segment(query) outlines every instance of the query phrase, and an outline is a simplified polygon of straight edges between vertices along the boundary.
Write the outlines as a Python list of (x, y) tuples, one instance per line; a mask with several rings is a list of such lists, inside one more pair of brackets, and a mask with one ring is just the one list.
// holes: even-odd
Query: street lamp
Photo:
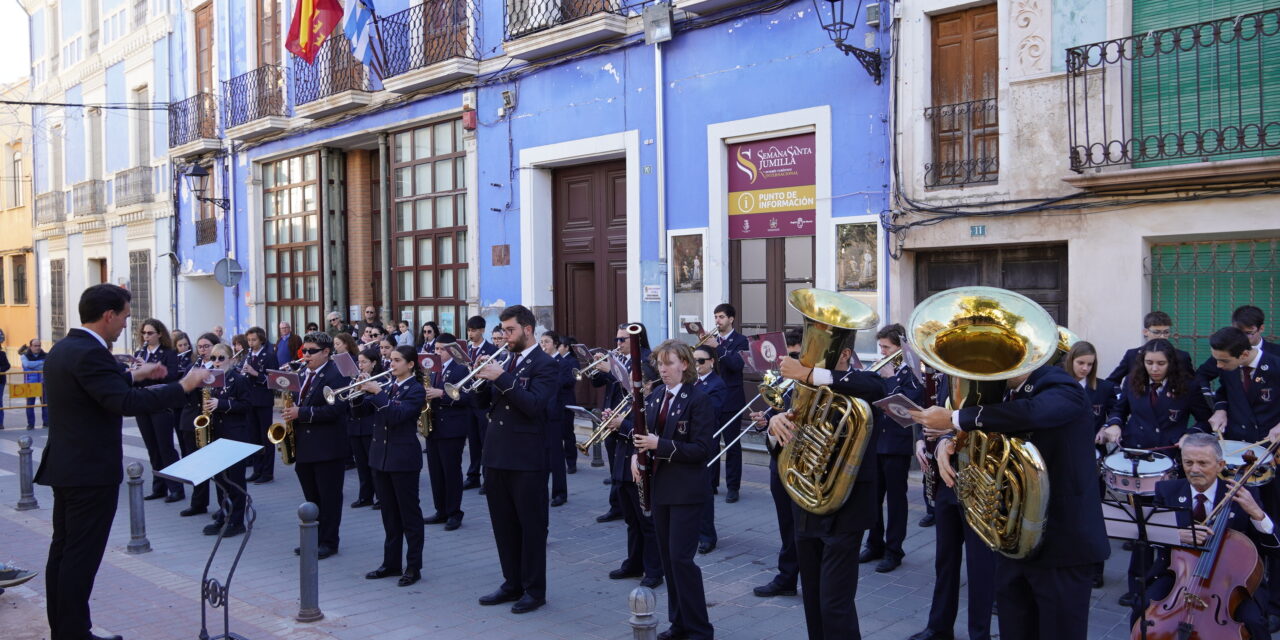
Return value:
[(229, 199), (223, 198), (211, 198), (203, 196), (207, 191), (210, 178), (210, 173), (204, 166), (198, 163), (194, 163), (190, 167), (185, 175), (188, 183), (188, 186), (192, 194), (198, 201), (211, 203), (219, 207), (225, 211), (229, 210), (230, 204)]
[[(847, 43), (848, 35), (857, 25), (845, 19), (845, 5), (848, 0), (813, 0), (815, 11), (822, 26), (839, 50), (848, 55), (852, 55), (861, 63), (878, 86), (882, 80), (882, 65), (883, 61), (878, 49), (868, 50), (856, 47)], [(856, 21), (861, 13), (863, 1), (859, 0), (851, 20)], [(821, 5), (827, 5), (829, 11), (824, 11)]]

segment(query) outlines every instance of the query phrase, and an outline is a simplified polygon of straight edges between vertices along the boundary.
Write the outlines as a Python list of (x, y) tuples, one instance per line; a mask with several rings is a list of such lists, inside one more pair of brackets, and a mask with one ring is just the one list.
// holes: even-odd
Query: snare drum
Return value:
[(1126, 458), (1123, 451), (1118, 451), (1103, 458), (1103, 474), (1107, 486), (1117, 492), (1125, 494), (1154, 495), (1157, 482), (1175, 478), (1175, 466), (1173, 460), (1163, 454), (1151, 452), (1152, 460), (1139, 460), (1135, 476), (1133, 462)]
[(1251, 451), (1261, 459), (1252, 476), (1246, 480), (1245, 484), (1249, 486), (1261, 486), (1271, 481), (1275, 474), (1273, 457), (1266, 453), (1267, 447), (1260, 445), (1252, 445), (1248, 442), (1229, 440), (1221, 440), (1220, 445), (1223, 451), (1223, 457), (1227, 464), (1224, 474), (1228, 477), (1234, 477), (1235, 474), (1246, 466), (1243, 455), (1247, 451)]

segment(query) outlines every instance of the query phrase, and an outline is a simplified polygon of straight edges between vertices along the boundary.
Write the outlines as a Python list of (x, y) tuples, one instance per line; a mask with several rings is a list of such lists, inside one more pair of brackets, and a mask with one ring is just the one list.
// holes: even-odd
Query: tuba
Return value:
[[(870, 406), (864, 400), (834, 393), (829, 387), (814, 387), (796, 381), (793, 387), (791, 412), (797, 425), (794, 437), (786, 444), (777, 461), (779, 477), (792, 500), (803, 509), (818, 515), (832, 514), (846, 502), (853, 486), (873, 428)], [(878, 314), (865, 304), (839, 293), (815, 289), (799, 289), (790, 293), (789, 304), (804, 317), (804, 330), (799, 360), (806, 366), (834, 369), (844, 349), (852, 349), (856, 330), (874, 327), (878, 321)]]
[[(1047, 363), (1055, 354), (1059, 339), (1058, 327), (1043, 307), (1019, 294), (998, 288), (973, 286), (947, 290), (931, 296), (916, 307), (907, 326), (908, 339), (924, 363), (949, 377), (950, 393), (946, 403), (951, 409), (1003, 402), (1009, 379), (1027, 375)], [(1049, 480), (1042, 456), (1034, 445), (1016, 437), (971, 430), (956, 436), (958, 458), (956, 493), (968, 524), (991, 549), (1016, 560), (1033, 556), (1042, 541), (1049, 501)]]

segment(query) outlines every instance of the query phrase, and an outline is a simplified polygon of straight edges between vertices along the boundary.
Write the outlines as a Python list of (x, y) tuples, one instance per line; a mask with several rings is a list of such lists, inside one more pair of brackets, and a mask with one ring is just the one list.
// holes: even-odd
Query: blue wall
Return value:
[(31, 60), (39, 58), (45, 50), (47, 42), (47, 28), (45, 24), (45, 11), (42, 9), (37, 9), (30, 14), (30, 22), (29, 24)]
[(1052, 71), (1065, 71), (1066, 50), (1071, 47), (1106, 40), (1107, 13), (1105, 9), (1105, 3), (1099, 3), (1093, 0), (1054, 0), (1052, 10)]
[[(81, 31), (83, 24), (84, 11), (81, 0), (63, 0), (60, 4), (61, 34), (63, 41), (67, 40), (74, 36)], [(87, 51), (87, 42), (83, 44)], [(60, 43), (54, 43), (54, 44), (60, 48)]]
[[(105, 171), (109, 174), (129, 168), (132, 147), (130, 143), (131, 123), (129, 118), (146, 118), (151, 116), (151, 112), (134, 112), (108, 108), (105, 112)], [(106, 88), (106, 99), (108, 103), (122, 104), (127, 102), (124, 68), (124, 62), (107, 67), (105, 74)]]

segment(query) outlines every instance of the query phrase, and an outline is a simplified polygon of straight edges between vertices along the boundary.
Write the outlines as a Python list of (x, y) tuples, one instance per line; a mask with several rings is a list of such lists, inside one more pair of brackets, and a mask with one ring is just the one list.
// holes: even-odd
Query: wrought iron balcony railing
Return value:
[(505, 40), (511, 40), (541, 31), (582, 18), (602, 13), (612, 13), (625, 16), (627, 1), (635, 5), (635, 0), (505, 0)]
[(116, 207), (122, 207), (136, 204), (152, 202), (154, 198), (151, 166), (139, 166), (117, 173), (114, 178), (114, 202)]
[(201, 92), (183, 100), (169, 105), (169, 148), (177, 147), (199, 139), (212, 139), (218, 137), (217, 126), (217, 104), (213, 93)]
[(924, 166), (924, 180), (926, 188), (997, 182), (999, 172), (998, 101), (993, 98), (927, 108), (923, 114), (930, 127), (933, 159)]
[(451, 58), (477, 59), (478, 55), (470, 30), (470, 16), (474, 11), (473, 0), (428, 0), (421, 4), (380, 20), (383, 47), (386, 60), (386, 77), (392, 77)]
[(284, 83), (284, 72), (279, 65), (265, 65), (223, 83), (223, 99), (225, 111), (225, 122), (228, 129), (270, 116), (285, 116)]
[(72, 214), (77, 217), (100, 215), (105, 212), (105, 182), (100, 179), (92, 179), (75, 184), (72, 188)]
[(35, 201), (35, 210), (36, 224), (43, 224), (60, 223), (66, 221), (67, 200), (65, 191), (60, 190), (37, 195)]
[(1071, 168), (1078, 173), (1090, 168), (1115, 167), (1135, 168), (1274, 155), (1280, 148), (1280, 74), (1275, 62), (1280, 59), (1280, 8), (1074, 47), (1067, 50), (1067, 82)]
[(293, 79), (295, 104), (302, 105), (347, 91), (370, 91), (368, 68), (352, 55), (350, 42), (343, 34), (336, 32), (323, 42), (314, 64), (308, 64), (300, 58), (294, 57)]
[(139, 29), (145, 26), (148, 18), (148, 8), (149, 0), (133, 0), (132, 5), (132, 29)]

